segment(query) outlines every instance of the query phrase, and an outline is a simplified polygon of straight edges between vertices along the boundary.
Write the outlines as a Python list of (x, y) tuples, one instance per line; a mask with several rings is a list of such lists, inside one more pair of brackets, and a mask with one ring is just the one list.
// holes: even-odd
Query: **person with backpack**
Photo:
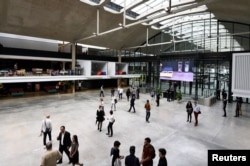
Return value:
[(47, 142), (46, 141), (47, 136), (48, 134), (49, 140), (50, 142), (52, 139), (51, 135), (52, 129), (52, 123), (50, 117), (49, 113), (48, 115), (47, 113), (46, 117), (47, 118), (42, 121), (41, 132), (41, 136), (43, 133), (43, 144), (45, 147)]
[(141, 159), (140, 164), (142, 164), (142, 166), (153, 166), (153, 160), (155, 157), (156, 156), (154, 147), (155, 146), (151, 145), (151, 139), (148, 137), (144, 139), (144, 144), (143, 148), (142, 155)]

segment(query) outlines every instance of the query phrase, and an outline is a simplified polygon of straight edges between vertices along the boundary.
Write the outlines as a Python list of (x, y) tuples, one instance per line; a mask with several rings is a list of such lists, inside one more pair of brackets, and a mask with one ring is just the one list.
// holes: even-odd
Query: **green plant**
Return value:
[(158, 87), (157, 89), (156, 87), (156, 91), (155, 89), (156, 93), (162, 94), (162, 89)]
[(177, 100), (182, 100), (182, 94), (180, 89), (179, 89), (176, 96)]

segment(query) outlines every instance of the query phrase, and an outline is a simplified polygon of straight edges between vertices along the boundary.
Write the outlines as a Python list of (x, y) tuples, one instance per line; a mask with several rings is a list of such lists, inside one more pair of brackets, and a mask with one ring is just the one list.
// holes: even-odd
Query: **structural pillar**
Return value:
[[(121, 50), (118, 50), (118, 57), (117, 55), (118, 59), (119, 64), (121, 61)], [(121, 78), (118, 78), (117, 81), (117, 87), (121, 87)]]
[[(72, 43), (72, 60), (71, 65), (72, 63), (71, 68), (72, 70), (75, 71), (75, 67), (76, 63), (75, 64), (76, 60), (76, 43)], [(72, 89), (72, 93), (75, 94), (75, 81), (73, 81)], [(76, 72), (72, 72), (74, 73)]]

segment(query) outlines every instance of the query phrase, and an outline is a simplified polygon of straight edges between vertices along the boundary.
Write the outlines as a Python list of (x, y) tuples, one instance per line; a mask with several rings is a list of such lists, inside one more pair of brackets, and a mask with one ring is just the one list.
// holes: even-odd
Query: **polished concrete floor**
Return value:
[[(99, 96), (98, 91), (89, 91), (79, 92), (74, 95), (64, 94), (35, 97), (0, 100), (0, 130), (1, 134), (0, 143), (1, 148), (0, 155), (0, 166), (12, 166), (16, 165), (25, 166), (34, 166), (40, 164), (41, 157), (45, 151), (42, 142), (42, 137), (39, 138), (41, 123), (47, 113), (51, 114), (53, 125), (52, 137), (53, 141), (53, 148), (58, 150), (58, 142), (56, 139), (61, 125), (65, 125), (68, 132), (78, 135), (80, 145), (79, 149), (80, 157), (80, 162), (83, 162), (85, 166), (109, 166), (110, 159), (109, 153), (114, 141), (118, 139), (121, 143), (120, 150), (120, 154), (125, 156), (129, 154), (129, 146), (136, 145), (136, 155), (140, 158), (145, 137), (150, 137), (156, 150), (160, 148), (166, 148), (167, 152), (167, 159), (170, 166), (207, 166), (207, 153), (208, 149), (250, 149), (250, 109), (249, 104), (243, 104), (243, 115), (239, 118), (234, 118), (235, 103), (229, 103), (227, 108), (228, 112), (228, 117), (222, 117), (222, 103), (219, 101), (211, 107), (201, 106), (202, 113), (199, 117), (199, 126), (195, 128), (193, 123), (186, 123), (186, 117), (185, 106), (189, 97), (185, 96), (182, 103), (172, 102), (167, 102), (165, 98), (161, 99), (160, 107), (152, 106), (150, 123), (145, 123), (145, 114), (144, 105), (146, 100), (150, 99), (149, 94), (141, 94), (140, 99), (135, 102), (136, 113), (128, 113), (129, 103), (125, 98), (117, 103), (117, 110), (114, 114), (116, 121), (114, 125), (114, 136), (110, 138), (106, 136), (107, 119), (103, 125), (103, 131), (99, 132), (95, 124), (96, 110), (99, 104)], [(108, 113), (111, 103), (110, 92), (104, 98), (106, 114)], [(64, 153), (62, 166), (69, 165), (66, 155)], [(158, 162), (158, 155), (154, 160), (154, 165), (156, 166)]]

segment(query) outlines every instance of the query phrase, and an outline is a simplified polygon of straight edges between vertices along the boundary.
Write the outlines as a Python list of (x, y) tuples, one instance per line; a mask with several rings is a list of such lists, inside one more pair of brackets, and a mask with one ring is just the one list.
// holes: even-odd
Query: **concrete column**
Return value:
[[(118, 62), (121, 62), (121, 50), (118, 50)], [(119, 77), (117, 80), (117, 87), (121, 87), (121, 79)]]
[(65, 62), (62, 62), (62, 66), (63, 64), (62, 69), (65, 70)]
[(118, 62), (121, 62), (121, 50), (118, 50)]
[[(75, 65), (76, 59), (76, 43), (72, 43), (72, 60), (71, 65), (72, 63), (71, 68), (73, 70), (75, 70), (75, 67), (76, 63)], [(73, 85), (72, 89), (72, 93), (75, 94), (75, 81), (73, 81), (73, 83), (72, 87)]]

